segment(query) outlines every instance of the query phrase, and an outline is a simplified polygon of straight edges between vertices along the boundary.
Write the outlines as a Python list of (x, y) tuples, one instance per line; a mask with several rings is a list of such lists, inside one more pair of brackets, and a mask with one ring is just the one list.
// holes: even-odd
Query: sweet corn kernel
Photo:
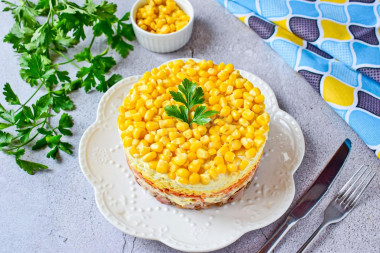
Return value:
[(180, 134), (176, 132), (169, 132), (168, 135), (169, 135), (169, 139), (172, 141), (177, 138), (182, 136), (180, 135), (182, 134)]
[(238, 169), (238, 167), (234, 164), (231, 163), (227, 165), (227, 168), (230, 173), (232, 172), (236, 172)]
[(154, 143), (150, 145), (151, 150), (155, 152), (161, 153), (163, 149), (164, 145), (160, 142), (156, 142), (158, 143)]
[(248, 159), (252, 159), (251, 158), (255, 157), (257, 152), (255, 148), (251, 148), (247, 150), (245, 156), (246, 154), (246, 158)]
[(197, 156), (195, 152), (189, 152), (188, 155), (188, 160), (191, 161), (197, 159)]
[(261, 135), (256, 135), (253, 141), (253, 142), (256, 148), (258, 148), (262, 146), (265, 142), (265, 137)]
[(137, 139), (133, 139), (132, 144), (132, 146), (137, 146), (139, 144), (139, 140)]
[(139, 153), (142, 157), (143, 156), (150, 152), (150, 148), (145, 146), (140, 146), (142, 147), (138, 147)]
[(202, 164), (201, 161), (197, 160), (193, 160), (189, 165), (189, 167), (188, 167), (190, 172), (194, 172), (195, 173), (199, 171)]
[(267, 125), (265, 125), (256, 130), (256, 135), (265, 135), (269, 130), (269, 126)]
[(220, 104), (223, 108), (227, 106), (228, 106), (228, 102), (226, 98), (225, 97), (221, 97), (220, 100)]
[(153, 131), (158, 129), (159, 128), (159, 124), (157, 122), (151, 121), (149, 122), (147, 122), (146, 125), (146, 129), (149, 131)]
[(236, 89), (238, 90), (234, 90), (232, 94), (235, 99), (238, 99), (243, 97), (243, 91), (240, 89)]
[(201, 137), (200, 140), (203, 145), (207, 145), (210, 141), (210, 139), (208, 135), (205, 135)]
[[(212, 106), (211, 109), (212, 110), (219, 112), (220, 112), (222, 108), (220, 104), (216, 104)], [(214, 117), (213, 115), (212, 117)]]
[(246, 100), (244, 100), (244, 103), (243, 108), (246, 109), (251, 109), (253, 105), (253, 102)]
[(197, 127), (198, 131), (199, 131), (200, 135), (205, 135), (207, 132), (207, 128), (205, 126), (201, 125)]
[(261, 108), (258, 104), (254, 104), (256, 105), (253, 105), (252, 109), (254, 112), (258, 114), (259, 113), (260, 113), (262, 109)]
[(216, 165), (219, 165), (224, 164), (224, 160), (222, 156), (215, 156), (214, 161)]
[(191, 146), (190, 142), (184, 142), (186, 143), (182, 144), (181, 148), (185, 150), (189, 150)]
[(199, 140), (201, 137), (201, 135), (198, 129), (193, 129), (193, 134), (194, 138), (195, 138)]
[(165, 149), (162, 151), (162, 155), (167, 157), (171, 158), (173, 154), (172, 153), (169, 149)]
[(216, 172), (219, 174), (225, 174), (227, 170), (227, 166), (225, 164), (221, 164), (216, 167)]
[(155, 140), (155, 135), (151, 133), (149, 133), (145, 135), (144, 140), (145, 140), (149, 143), (153, 143)]
[(265, 98), (264, 97), (263, 95), (260, 95), (256, 96), (254, 100), (255, 102), (255, 103), (259, 104), (263, 103)]
[(226, 144), (224, 145), (218, 150), (217, 154), (221, 156), (224, 156), (229, 150), (228, 144), (227, 146)]
[(179, 137), (175, 139), (172, 141), (172, 142), (177, 145), (179, 146), (184, 144), (186, 141), (187, 140), (183, 137)]
[(196, 141), (192, 143), (190, 147), (190, 149), (192, 152), (196, 152), (198, 149), (202, 147), (202, 146), (201, 142), (197, 141)]
[(244, 92), (243, 97), (245, 101), (248, 101), (253, 102), (254, 100), (254, 96), (247, 92)]
[(160, 159), (157, 164), (156, 169), (157, 172), (162, 173), (168, 173), (169, 169), (169, 164), (166, 160), (162, 160)]
[(230, 63), (229, 62), (226, 66), (225, 64), (224, 70), (229, 73), (231, 73), (234, 69), (234, 65)]
[(233, 110), (231, 114), (234, 120), (237, 121), (238, 121), (240, 117), (240, 113), (236, 110)]
[(132, 146), (129, 150), (130, 155), (134, 157), (138, 156), (139, 154), (139, 150), (136, 148), (138, 147)]
[(174, 127), (175, 125), (174, 119), (163, 119), (165, 120), (160, 120), (159, 123), (159, 127), (161, 128), (165, 128)]
[(231, 135), (229, 135), (228, 137), (227, 135), (225, 142), (229, 143), (230, 144), (234, 139), (235, 138)]
[(140, 139), (144, 137), (146, 132), (145, 129), (141, 128), (135, 128), (133, 131), (133, 138), (138, 139)]
[(144, 129), (146, 125), (145, 122), (140, 122), (142, 121), (138, 122), (134, 122), (133, 124), (135, 128), (143, 128)]
[(157, 160), (153, 160), (153, 161), (148, 162), (148, 165), (150, 169), (155, 170), (156, 170), (156, 169), (158, 162)]
[(239, 165), (239, 169), (242, 170), (243, 170), (248, 166), (249, 162), (248, 160), (242, 160), (240, 164)]
[(248, 109), (247, 109), (243, 111), (242, 116), (244, 119), (248, 120), (252, 120), (254, 117), (255, 116), (254, 112)]
[(188, 139), (192, 138), (193, 132), (191, 129), (189, 129), (183, 132), (183, 136)]
[(165, 145), (170, 142), (170, 140), (167, 136), (163, 136), (159, 139), (159, 143), (160, 142), (164, 145)]
[(188, 184), (189, 182), (190, 181), (186, 178), (179, 177), (178, 180), (179, 183), (184, 184)]
[(205, 150), (201, 148), (200, 147), (197, 151), (197, 153), (196, 153), (198, 158), (203, 159), (207, 159), (209, 158), (209, 154), (208, 151)]
[(241, 135), (240, 131), (236, 129), (236, 130), (233, 131), (231, 136), (235, 139), (240, 139)]
[(176, 178), (176, 173), (174, 172), (169, 172), (168, 175), (169, 178), (173, 180)]
[(176, 172), (176, 175), (182, 178), (186, 178), (186, 179), (188, 178), (190, 174), (188, 170), (186, 169), (182, 168), (180, 170), (179, 168)]
[(217, 152), (218, 151), (214, 148), (210, 148), (208, 151), (211, 156), (216, 154)]
[(233, 140), (230, 145), (231, 145), (231, 149), (234, 150), (238, 150), (240, 149), (242, 145), (240, 141), (241, 140)]
[(147, 154), (142, 157), (144, 158), (142, 158), (144, 162), (148, 162), (153, 160), (157, 157), (157, 153), (155, 152), (151, 152), (147, 153)]
[(228, 116), (230, 114), (231, 110), (232, 109), (228, 106), (224, 106), (222, 105), (221, 104), (222, 108), (220, 112), (220, 115), (224, 117)]
[(233, 103), (232, 103), (235, 108), (239, 108), (243, 107), (244, 101), (243, 99), (237, 99), (233, 100)]
[(173, 162), (178, 165), (181, 166), (185, 164), (187, 160), (187, 155), (184, 153), (179, 153), (181, 154), (177, 154), (177, 156), (173, 158)]
[(218, 171), (217, 173), (216, 169), (212, 168), (207, 171), (207, 172), (210, 176), (211, 178), (215, 180), (216, 179), (218, 178)]
[(123, 146), (126, 148), (132, 146), (133, 139), (130, 137), (125, 137), (123, 140)]
[(261, 125), (262, 126), (267, 125), (269, 121), (269, 115), (268, 113), (264, 113), (260, 115), (256, 118), (257, 123)]
[(233, 152), (229, 151), (225, 153), (224, 158), (227, 162), (233, 162), (234, 158), (235, 158), (235, 154)]
[(200, 181), (200, 175), (197, 173), (192, 173), (189, 178), (189, 183), (193, 185), (196, 184), (198, 184)]
[(187, 123), (183, 122), (179, 122), (176, 124), (176, 128), (180, 131), (183, 132), (189, 129), (189, 125)]
[(239, 119), (239, 124), (245, 127), (248, 127), (249, 123), (246, 119), (242, 118)]
[(250, 92), (250, 94), (254, 95), (252, 96), (257, 96), (261, 95), (261, 92), (259, 88), (258, 87), (254, 87)]
[(200, 176), (200, 180), (202, 184), (206, 185), (209, 184), (209, 183), (211, 179), (209, 174), (201, 174)]
[(251, 148), (253, 145), (253, 140), (250, 138), (242, 137), (244, 138), (240, 138), (242, 139), (240, 140), (243, 146), (247, 149)]
[(220, 80), (224, 81), (228, 79), (229, 75), (230, 74), (226, 71), (222, 71), (217, 74), (219, 75), (217, 75)]
[(177, 145), (173, 143), (169, 142), (166, 144), (166, 148), (172, 152), (175, 152), (176, 148), (177, 150)]

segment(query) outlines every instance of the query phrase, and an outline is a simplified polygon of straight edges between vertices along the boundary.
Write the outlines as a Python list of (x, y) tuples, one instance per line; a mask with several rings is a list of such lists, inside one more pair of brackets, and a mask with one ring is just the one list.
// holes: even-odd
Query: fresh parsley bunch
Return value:
[[(72, 145), (64, 141), (64, 136), (72, 135), (70, 129), (73, 125), (73, 118), (64, 111), (74, 110), (74, 104), (68, 95), (73, 91), (83, 87), (87, 92), (94, 88), (99, 91), (104, 92), (122, 78), (119, 74), (114, 74), (109, 77), (105, 76), (116, 63), (114, 59), (107, 55), (109, 49), (113, 49), (125, 58), (134, 47), (125, 41), (131, 41), (135, 38), (131, 24), (126, 23), (129, 19), (129, 12), (119, 19), (115, 14), (117, 9), (116, 4), (104, 1), (97, 5), (91, 0), (86, 0), (83, 6), (66, 0), (39, 0), (36, 4), (28, 0), (22, 0), (17, 4), (2, 0), (6, 6), (4, 10), (12, 13), (15, 22), (9, 33), (5, 36), (4, 41), (10, 43), (15, 51), (19, 56), (21, 69), (19, 74), (31, 87), (35, 87), (35, 91), (25, 102), (21, 102), (8, 83), (4, 85), (3, 94), (7, 103), (12, 106), (9, 110), (0, 104), (0, 149), (7, 154), (15, 156), (16, 163), (29, 174), (33, 174), (37, 171), (47, 169), (46, 165), (21, 159), (25, 152), (25, 148), (31, 146), (32, 150), (50, 148), (46, 157), (56, 159), (60, 150), (72, 155)], [(66, 56), (67, 51), (77, 45), (86, 38), (86, 27), (93, 29), (91, 43), (71, 59)], [(107, 40), (107, 46), (101, 54), (93, 55), (91, 49), (96, 38), (104, 35)], [(77, 68), (77, 72), (71, 74), (63, 68), (66, 64), (70, 64)], [(35, 103), (30, 103), (33, 97), (42, 89), (45, 94), (38, 98)], [(59, 116), (59, 123), (55, 127), (51, 123), (51, 117)], [(56, 63), (57, 56), (65, 60)]]
[[(179, 92), (169, 91), (173, 99), (178, 102), (184, 104), (179, 106), (173, 105), (167, 106), (164, 108), (168, 116), (174, 117), (179, 119), (184, 122), (188, 123), (191, 128), (191, 123), (195, 123), (199, 125), (203, 125), (208, 123), (211, 121), (210, 117), (220, 112), (212, 110), (206, 111), (207, 107), (203, 105), (204, 101), (204, 93), (202, 87), (196, 87), (196, 83), (189, 80), (186, 77), (178, 87)], [(200, 105), (195, 108), (194, 114), (192, 119), (191, 117), (191, 109), (196, 105)]]

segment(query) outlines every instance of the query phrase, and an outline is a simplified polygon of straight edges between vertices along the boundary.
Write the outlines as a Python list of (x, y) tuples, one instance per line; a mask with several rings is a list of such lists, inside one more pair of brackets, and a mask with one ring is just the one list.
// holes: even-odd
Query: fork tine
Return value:
[(353, 187), (356, 183), (363, 175), (366, 171), (367, 171), (368, 167), (363, 165), (350, 179), (343, 187), (339, 192), (337, 198), (341, 202), (343, 197), (343, 202), (350, 195), (353, 189)]
[(371, 172), (371, 170), (367, 168), (369, 167), (367, 166), (363, 166), (360, 168), (360, 172), (362, 169), (363, 171), (357, 179), (352, 184), (349, 188), (344, 195), (344, 197), (342, 200), (343, 203), (347, 203), (351, 197), (352, 196), (353, 196), (356, 191), (367, 177), (368, 175), (368, 171)]
[(358, 188), (359, 189), (356, 193), (351, 199), (348, 203), (347, 206), (350, 207), (354, 207), (357, 203), (360, 197), (364, 191), (368, 186), (373, 179), (376, 174), (372, 169), (365, 179)]
[(368, 176), (371, 171), (372, 170), (367, 168), (369, 167), (367, 165), (364, 171), (350, 187), (350, 188), (345, 195), (345, 196), (342, 201), (343, 204), (347, 204), (352, 198), (352, 197), (356, 196), (356, 193)]
[(354, 198), (356, 197), (356, 195), (360, 190), (362, 186), (365, 182), (369, 175), (370, 175), (372, 171), (370, 168), (369, 170), (367, 169), (355, 183), (356, 184), (352, 185), (352, 189), (350, 193), (346, 196), (345, 200), (343, 201), (345, 204), (349, 202)]

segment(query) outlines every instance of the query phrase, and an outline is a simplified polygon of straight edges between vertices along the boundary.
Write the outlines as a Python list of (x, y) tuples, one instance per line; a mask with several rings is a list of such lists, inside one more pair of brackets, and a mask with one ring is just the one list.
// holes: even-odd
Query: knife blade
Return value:
[(291, 210), (284, 223), (279, 227), (268, 241), (264, 245), (258, 252), (259, 253), (269, 252), (273, 250), (284, 236), (297, 221), (303, 218), (309, 214), (312, 209), (318, 204), (321, 199), (325, 194), (330, 187), (332, 183), (343, 166), (350, 151), (351, 147), (351, 141), (347, 138), (339, 148), (330, 160), (318, 177), (311, 186), (303, 195), (292, 210)]

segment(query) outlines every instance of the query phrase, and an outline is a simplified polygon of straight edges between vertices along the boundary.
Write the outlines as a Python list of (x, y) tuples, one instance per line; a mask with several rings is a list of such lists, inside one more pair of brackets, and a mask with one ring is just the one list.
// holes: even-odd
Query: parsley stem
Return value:
[[(34, 128), (44, 123), (44, 121), (39, 122), (38, 124), (34, 125), (33, 124), (33, 128)], [(13, 141), (21, 137), (22, 135), (18, 136), (16, 136), (12, 138), (12, 142)]]
[(27, 103), (28, 105), (28, 103), (37, 93), (41, 88), (43, 86), (44, 82), (43, 83), (42, 79), (40, 84), (35, 91), (29, 98), (26, 102), (21, 105), (17, 110), (16, 113), (20, 111)]
[[(68, 61), (70, 61), (70, 59), (68, 57), (57, 50), (53, 48), (50, 48), (50, 49), (61, 56)], [(70, 62), (72, 65), (79, 69), (81, 68), (76, 64), (72, 62)]]
[[(34, 140), (40, 133), (38, 131), (35, 135), (26, 142), (20, 145), (14, 146), (15, 147), (8, 149), (11, 150), (12, 150), (20, 148), (28, 144)], [(46, 117), (42, 123), (41, 121), (42, 127), (43, 128), (47, 120), (47, 119)], [(40, 124), (36, 125), (37, 126)]]
[(89, 50), (91, 50), (93, 44), (95, 39), (95, 37), (94, 35), (91, 41), (89, 46)]
[(64, 65), (68, 63), (70, 63), (76, 60), (75, 59), (75, 58), (72, 59), (65, 62), (54, 64), (58, 66), (60, 65)]
[(55, 130), (55, 128), (53, 128), (49, 122), (46, 122), (47, 126), (53, 131), (56, 136), (57, 134)]
[(191, 128), (190, 114), (191, 114), (189, 109), (187, 109), (188, 118), (188, 122), (187, 122), (191, 130), (192, 126)]

